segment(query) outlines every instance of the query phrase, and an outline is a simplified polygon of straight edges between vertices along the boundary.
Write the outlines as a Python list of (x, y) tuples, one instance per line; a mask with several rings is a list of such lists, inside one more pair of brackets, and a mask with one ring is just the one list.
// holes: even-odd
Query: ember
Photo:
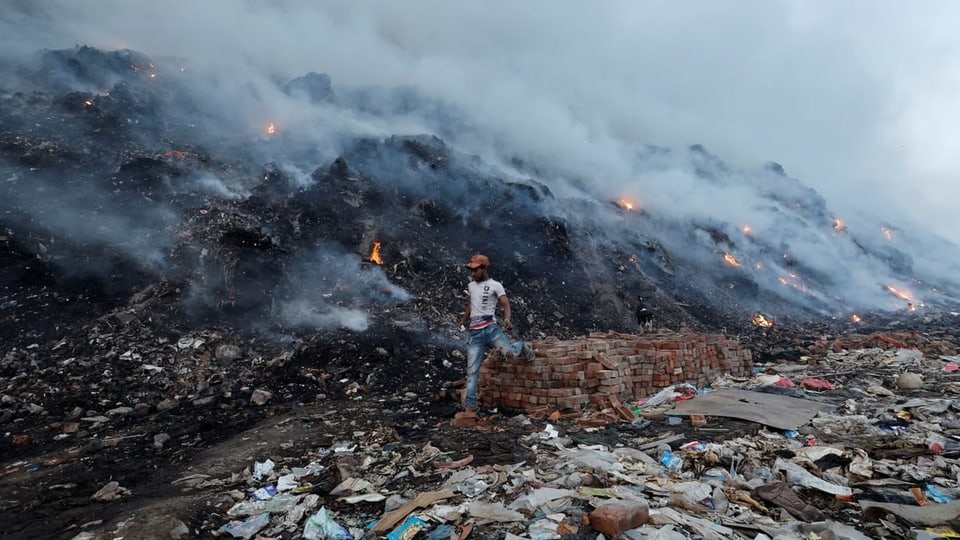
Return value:
[(851, 317), (851, 321), (855, 323), (859, 323), (861, 322), (861, 318), (859, 315), (855, 314), (854, 313)]
[(756, 314), (752, 320), (753, 324), (760, 327), (767, 328), (774, 326), (774, 319), (765, 317), (763, 314)]
[(838, 218), (834, 218), (834, 231), (838, 233), (843, 232), (846, 230), (846, 225)]
[(723, 257), (725, 261), (726, 262), (732, 266), (737, 267), (741, 267), (741, 263), (732, 255), (729, 253), (725, 253)]
[(374, 242), (370, 257), (370, 261), (371, 261), (379, 265), (383, 265), (383, 261), (380, 254), (381, 246), (381, 242)]
[(621, 207), (627, 210), (631, 211), (635, 210), (639, 208), (639, 203), (631, 199), (626, 198), (622, 198), (617, 202)]
[(278, 132), (276, 127), (274, 123), (270, 122), (266, 127), (265, 130), (268, 135), (276, 135)]
[(881, 231), (884, 236), (889, 240), (893, 240), (893, 233), (891, 229), (887, 227), (881, 227)]

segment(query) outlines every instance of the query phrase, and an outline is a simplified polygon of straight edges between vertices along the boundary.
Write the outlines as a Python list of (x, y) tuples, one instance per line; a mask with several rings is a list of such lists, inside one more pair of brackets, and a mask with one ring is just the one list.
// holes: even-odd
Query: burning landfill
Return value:
[[(690, 172), (710, 194), (736, 188), (757, 213), (688, 216), (664, 211), (652, 194), (592, 192), (587, 183), (560, 185), (551, 167), (518, 158), (495, 165), (446, 141), (454, 113), (409, 89), (335, 88), (329, 76), (313, 73), (271, 84), (278, 111), (228, 112), (197, 90), (215, 85), (181, 61), (152, 59), (136, 51), (81, 48), (43, 51), (30, 62), (0, 66), (0, 323), (0, 529), (4, 538), (592, 538), (935, 538), (960, 532), (958, 293), (960, 286), (939, 260), (904, 229), (835, 218), (821, 197), (776, 166), (738, 173), (701, 147), (639, 152), (636, 177), (671, 167)], [(493, 352), (480, 370), (480, 417), (460, 416), (466, 339), (456, 328), (468, 276), (462, 265), (477, 250), (491, 257), (491, 274), (509, 290), (517, 336), (533, 342), (532, 362)], [(400, 114), (403, 108), (433, 107), (436, 135), (385, 134), (335, 127), (338, 117), (374, 126), (377, 118)], [(637, 325), (641, 296), (653, 330)], [(281, 114), (293, 104), (303, 115)]]

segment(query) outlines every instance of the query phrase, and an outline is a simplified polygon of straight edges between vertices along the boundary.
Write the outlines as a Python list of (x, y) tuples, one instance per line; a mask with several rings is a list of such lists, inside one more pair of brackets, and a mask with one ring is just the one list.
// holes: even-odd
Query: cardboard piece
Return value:
[(783, 430), (795, 430), (810, 421), (818, 412), (833, 410), (833, 405), (805, 399), (732, 388), (723, 388), (686, 401), (677, 402), (674, 408), (668, 414), (685, 416), (698, 415), (726, 417), (747, 420)]

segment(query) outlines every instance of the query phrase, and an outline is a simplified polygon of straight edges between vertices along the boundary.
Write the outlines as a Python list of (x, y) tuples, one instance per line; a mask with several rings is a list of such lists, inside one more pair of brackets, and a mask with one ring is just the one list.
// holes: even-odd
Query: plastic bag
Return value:
[(341, 540), (353, 540), (348, 530), (336, 523), (328, 513), (325, 507), (321, 507), (314, 515), (307, 520), (302, 537), (307, 540), (318, 540), (322, 539)]

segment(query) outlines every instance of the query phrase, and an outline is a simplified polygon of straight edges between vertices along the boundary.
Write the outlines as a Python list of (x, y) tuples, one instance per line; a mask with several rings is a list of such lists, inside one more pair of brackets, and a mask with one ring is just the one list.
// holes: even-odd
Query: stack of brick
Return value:
[(493, 350), (480, 371), (480, 400), (484, 405), (527, 410), (536, 408), (579, 409), (589, 402), (608, 403), (620, 398), (630, 400), (647, 397), (672, 384), (689, 383), (699, 388), (710, 385), (719, 375), (749, 376), (753, 366), (751, 352), (742, 348), (738, 342), (721, 335), (689, 333), (667, 333), (636, 335), (613, 333), (592, 333), (587, 336), (572, 340), (549, 339), (533, 343), (537, 358), (529, 363), (520, 358), (507, 358)]

